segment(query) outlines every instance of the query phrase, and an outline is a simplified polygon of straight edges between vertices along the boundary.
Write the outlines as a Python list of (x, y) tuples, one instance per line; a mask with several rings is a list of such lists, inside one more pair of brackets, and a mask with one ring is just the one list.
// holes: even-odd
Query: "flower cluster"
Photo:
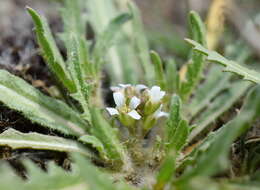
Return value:
[(163, 97), (165, 96), (165, 92), (161, 90), (159, 86), (153, 86), (150, 90), (147, 86), (140, 84), (135, 86), (128, 84), (120, 84), (116, 87), (110, 87), (113, 92), (113, 96), (116, 106), (115, 108), (111, 107), (106, 108), (110, 115), (118, 117), (119, 121), (125, 126), (130, 127), (134, 125), (138, 121), (143, 122), (143, 128), (149, 130), (155, 123), (160, 117), (167, 117), (168, 113), (162, 111), (163, 105)]

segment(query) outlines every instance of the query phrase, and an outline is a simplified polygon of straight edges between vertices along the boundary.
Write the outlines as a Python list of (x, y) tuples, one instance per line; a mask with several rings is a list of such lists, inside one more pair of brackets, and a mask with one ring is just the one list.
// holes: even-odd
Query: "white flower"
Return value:
[(153, 116), (157, 119), (159, 119), (161, 117), (168, 117), (169, 115), (169, 113), (161, 111), (162, 109), (162, 105), (160, 105), (160, 107), (154, 112)]
[(141, 92), (143, 90), (148, 88), (148, 87), (142, 84), (139, 84), (135, 86), (135, 89), (139, 92)]
[[(116, 108), (107, 107), (106, 109), (112, 117), (114, 115), (119, 115), (120, 109), (124, 107), (125, 105), (125, 98), (124, 94), (120, 91), (113, 93), (113, 97), (116, 105)], [(130, 111), (127, 112), (127, 116), (128, 115), (133, 118), (133, 119), (138, 120), (141, 118), (141, 115), (135, 110), (138, 106), (140, 104), (141, 100), (135, 96), (133, 97), (132, 97), (130, 101), (129, 106)]]
[(153, 86), (150, 91), (149, 89), (148, 92), (150, 99), (152, 103), (156, 103), (160, 101), (164, 96), (165, 95), (165, 91), (161, 91), (160, 87), (158, 86)]
[(117, 86), (113, 86), (109, 88), (114, 92), (116, 92), (122, 89), (124, 89), (128, 87), (132, 87), (131, 86), (130, 84), (120, 84)]

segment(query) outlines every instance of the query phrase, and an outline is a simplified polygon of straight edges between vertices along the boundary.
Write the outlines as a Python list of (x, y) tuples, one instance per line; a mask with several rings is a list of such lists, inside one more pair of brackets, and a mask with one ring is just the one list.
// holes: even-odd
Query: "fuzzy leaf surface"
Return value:
[[(204, 67), (205, 60), (205, 56), (196, 52), (193, 52), (192, 55), (191, 64), (190, 62), (187, 66), (187, 72), (185, 76), (185, 80), (181, 85), (180, 93), (182, 98), (186, 101), (194, 88), (198, 83), (201, 78), (201, 74)], [(192, 11), (191, 11), (189, 15), (189, 24), (191, 32), (192, 39), (196, 40), (204, 45), (206, 44), (205, 40), (206, 36), (205, 27), (203, 22), (200, 17), (196, 12)]]
[(206, 55), (208, 61), (220, 64), (224, 66), (226, 68), (222, 71), (227, 72), (229, 72), (234, 73), (240, 76), (245, 80), (247, 80), (255, 83), (260, 84), (260, 73), (257, 72), (239, 64), (233, 61), (227, 59), (218, 53), (214, 51), (211, 51), (207, 49), (202, 45), (194, 40), (186, 39), (187, 42), (193, 46), (194, 50)]
[(86, 123), (81, 120), (80, 115), (69, 107), (63, 102), (47, 96), (43, 94), (32, 86), (20, 78), (15, 76), (4, 70), (0, 70), (0, 101), (7, 105), (10, 108), (22, 112), (23, 115), (31, 120), (51, 129), (60, 131), (65, 134), (79, 135), (85, 133), (84, 130), (86, 127)]
[(27, 7), (27, 11), (31, 16), (33, 20), (37, 37), (38, 42), (40, 46), (44, 57), (50, 69), (61, 83), (62, 84), (71, 92), (75, 92), (75, 87), (72, 82), (69, 74), (67, 71), (66, 65), (56, 45), (56, 43), (52, 35), (49, 27), (46, 20), (42, 17), (35, 11), (31, 8)]
[(45, 135), (33, 132), (29, 133), (22, 133), (11, 128), (7, 130), (0, 134), (0, 145), (3, 146), (8, 146), (12, 148), (13, 149), (25, 149), (25, 148), (41, 150), (50, 150), (64, 152), (75, 152), (80, 153), (86, 156), (90, 156), (91, 154), (90, 152), (85, 149), (77, 143), (70, 140), (64, 139), (66, 138), (52, 136), (48, 135)]
[(100, 112), (97, 108), (96, 108), (91, 110), (91, 111), (93, 126), (91, 129), (91, 134), (98, 138), (103, 144), (107, 153), (109, 159), (113, 161), (117, 161), (114, 163), (118, 165), (117, 166), (121, 167), (122, 165), (126, 160), (126, 156), (124, 148), (120, 142), (117, 133), (116, 129), (112, 128), (110, 124), (105, 120)]
[(245, 132), (252, 126), (251, 124), (255, 119), (260, 117), (260, 98), (259, 100), (260, 92), (260, 86), (258, 85), (250, 91), (242, 108), (239, 114), (231, 121), (212, 134), (210, 141), (211, 146), (209, 146), (208, 150), (199, 156), (197, 164), (192, 168), (194, 169), (189, 170), (180, 178), (179, 182), (182, 183), (192, 177), (197, 176), (210, 176), (214, 174), (220, 170), (227, 167), (227, 159), (228, 151), (230, 148), (233, 141)]

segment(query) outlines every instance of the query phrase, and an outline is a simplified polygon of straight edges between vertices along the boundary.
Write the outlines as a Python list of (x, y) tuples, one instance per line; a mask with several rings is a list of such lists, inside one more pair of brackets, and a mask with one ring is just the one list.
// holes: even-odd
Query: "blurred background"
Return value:
[[(197, 11), (207, 23), (208, 31), (208, 44), (210, 49), (220, 48), (225, 43), (230, 43), (230, 40), (240, 40), (244, 42), (257, 57), (260, 57), (260, 0), (162, 0), (135, 0), (141, 10), (142, 16), (151, 47), (164, 55), (171, 54), (176, 54), (181, 57), (186, 57), (187, 48), (182, 38), (187, 37), (187, 13), (191, 10)], [(36, 9), (47, 16), (52, 28), (55, 32), (60, 31), (62, 27), (57, 10), (59, 4), (59, 0), (0, 0), (0, 52), (1, 54), (8, 49), (7, 45), (15, 45), (20, 46), (26, 36), (29, 38), (31, 34), (32, 23), (24, 8), (28, 5)], [(128, 0), (120, 0), (123, 3)], [(14, 35), (16, 40), (12, 42)]]

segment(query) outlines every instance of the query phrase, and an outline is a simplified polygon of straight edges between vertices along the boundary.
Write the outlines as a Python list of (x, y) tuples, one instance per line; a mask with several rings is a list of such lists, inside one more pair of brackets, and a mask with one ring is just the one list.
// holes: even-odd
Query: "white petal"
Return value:
[(122, 88), (126, 88), (131, 86), (131, 84), (120, 84), (118, 85)]
[(129, 106), (131, 110), (136, 109), (140, 103), (142, 101), (140, 99), (135, 96), (131, 98)]
[(162, 107), (162, 105), (160, 105), (160, 107), (154, 112), (153, 116), (157, 119), (161, 117), (167, 117), (170, 115), (168, 113), (161, 111)]
[(117, 109), (109, 107), (106, 108), (106, 109), (112, 117), (114, 115), (119, 115), (119, 113)]
[(143, 90), (148, 88), (148, 87), (142, 84), (139, 84), (135, 86), (136, 90), (139, 92)]
[(165, 93), (163, 90), (162, 92), (159, 86), (153, 86), (149, 92), (149, 96), (150, 96), (152, 102), (157, 102), (161, 100), (165, 94)]
[(123, 93), (119, 91), (118, 92), (114, 92), (113, 95), (114, 100), (117, 107), (122, 107), (123, 106), (125, 102), (125, 98)]
[(115, 86), (111, 86), (113, 87), (110, 87), (111, 91), (115, 92), (120, 90), (120, 87)]
[(141, 116), (136, 110), (132, 110), (132, 111), (128, 113), (129, 116), (136, 120), (138, 120), (142, 117)]
[(165, 112), (161, 112), (163, 111), (159, 112), (156, 116), (157, 119), (161, 117), (169, 117), (169, 113)]

